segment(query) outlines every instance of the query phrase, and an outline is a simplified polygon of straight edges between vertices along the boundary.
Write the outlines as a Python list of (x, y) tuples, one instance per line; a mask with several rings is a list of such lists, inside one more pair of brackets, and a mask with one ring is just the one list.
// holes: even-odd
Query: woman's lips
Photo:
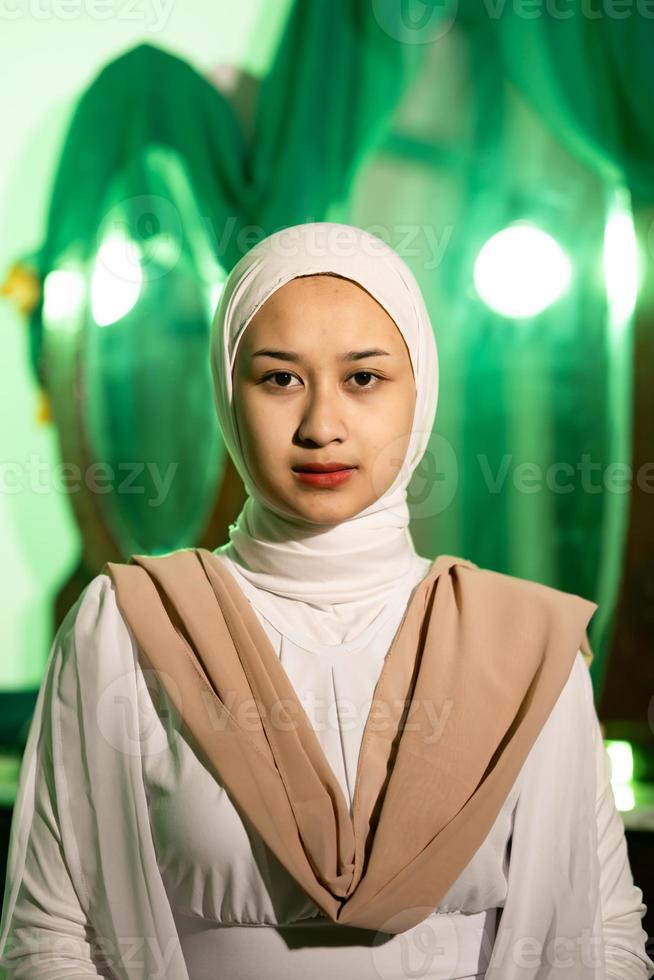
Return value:
[(356, 469), (356, 467), (349, 468), (325, 472), (293, 470), (296, 477), (303, 483), (316, 487), (321, 487), (326, 488), (336, 486), (346, 481)]

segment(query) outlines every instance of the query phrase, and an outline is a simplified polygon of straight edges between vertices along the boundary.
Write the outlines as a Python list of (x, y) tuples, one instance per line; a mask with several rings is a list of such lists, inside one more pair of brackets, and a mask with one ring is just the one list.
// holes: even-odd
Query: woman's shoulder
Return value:
[(129, 643), (128, 627), (118, 605), (114, 583), (108, 574), (102, 572), (95, 575), (83, 589), (68, 611), (57, 630), (53, 645), (77, 660), (83, 652), (95, 649), (107, 643), (113, 645)]
[(480, 566), (468, 559), (455, 556), (438, 556), (433, 562), (446, 562), (446, 567), (456, 567), (460, 585), (461, 601), (481, 616), (489, 628), (509, 629), (530, 636), (537, 634), (566, 637), (566, 643), (577, 642), (579, 658), (587, 674), (594, 657), (588, 634), (588, 624), (598, 607), (597, 603), (581, 595), (528, 578)]
[(114, 583), (109, 575), (104, 571), (95, 575), (80, 593), (77, 599), (70, 608), (62, 623), (69, 629), (74, 628), (82, 628), (96, 621), (100, 617), (117, 611)]

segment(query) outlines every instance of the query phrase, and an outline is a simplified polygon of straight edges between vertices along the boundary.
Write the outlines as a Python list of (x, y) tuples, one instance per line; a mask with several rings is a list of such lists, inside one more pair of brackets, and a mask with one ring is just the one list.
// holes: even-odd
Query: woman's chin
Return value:
[(284, 508), (291, 515), (318, 524), (332, 524), (339, 523), (350, 518), (363, 509), (364, 505), (345, 495), (322, 491), (314, 491), (285, 501)]

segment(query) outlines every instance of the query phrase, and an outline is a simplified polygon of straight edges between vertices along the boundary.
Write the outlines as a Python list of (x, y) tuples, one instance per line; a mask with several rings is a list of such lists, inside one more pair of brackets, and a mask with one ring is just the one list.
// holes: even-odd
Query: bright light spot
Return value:
[(49, 322), (58, 322), (75, 315), (81, 307), (84, 297), (84, 278), (78, 271), (58, 269), (50, 272), (44, 280), (44, 294), (43, 305), (44, 319)]
[(135, 305), (139, 297), (143, 281), (143, 273), (139, 248), (133, 241), (121, 235), (111, 235), (101, 246), (97, 255), (91, 282), (91, 310), (93, 318), (99, 326), (109, 325), (124, 317)]
[(631, 744), (625, 741), (607, 741), (606, 746), (611, 764), (611, 781), (613, 786), (623, 785), (630, 782), (633, 778), (633, 756)]
[(635, 796), (633, 788), (628, 785), (619, 785), (613, 788), (612, 786), (617, 809), (623, 812), (633, 810), (635, 807)]
[(620, 195), (618, 202), (609, 215), (605, 226), (603, 260), (603, 266), (608, 300), (616, 317), (622, 321), (627, 320), (635, 309), (641, 274), (640, 261), (635, 230), (630, 206), (624, 195)]
[(473, 277), (476, 290), (484, 302), (493, 310), (503, 316), (513, 318), (523, 318), (537, 315), (557, 300), (568, 286), (572, 272), (570, 260), (553, 237), (535, 226), (525, 223), (516, 223), (495, 234), (482, 246), (475, 263)]

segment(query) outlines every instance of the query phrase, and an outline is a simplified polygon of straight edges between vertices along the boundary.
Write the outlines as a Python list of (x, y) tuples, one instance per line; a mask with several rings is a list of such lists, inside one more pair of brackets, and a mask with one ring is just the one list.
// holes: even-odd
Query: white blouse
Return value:
[[(533, 769), (527, 760), (484, 843), (432, 913), (414, 928), (396, 936), (337, 926), (325, 918), (234, 807), (224, 787), (203, 766), (186, 741), (171, 730), (170, 712), (153, 710), (148, 698), (139, 701), (139, 729), (158, 750), (139, 750), (152, 841), (140, 841), (140, 852), (151, 846), (172, 915), (182, 956), (158, 975), (174, 980), (307, 980), (325, 980), (336, 972), (342, 980), (399, 980), (408, 976), (429, 980), (478, 980), (485, 977), (508, 888), (512, 831), (522, 783)], [(3, 909), (0, 946), (9, 978), (30, 980), (101, 976), (113, 977), (91, 939), (93, 931), (61, 847), (61, 812), (46, 745), (41, 767), (30, 769), (38, 747), (53, 729), (44, 722), (49, 709), (38, 706), (23, 763), (12, 829), (12, 848)], [(222, 557), (238, 578), (292, 683), (351, 806), (360, 742), (376, 680), (414, 586), (405, 582), (384, 611), (356, 637), (342, 644), (319, 644), (294, 630), (286, 611), (273, 622), (275, 597), (252, 586)], [(634, 884), (628, 860), (623, 825), (610, 788), (608, 759), (597, 727), (595, 738), (596, 809), (603, 933), (606, 952), (606, 979), (639, 980), (654, 975), (654, 964), (645, 956), (642, 891)], [(87, 666), (109, 657), (135, 666), (140, 690), (144, 690), (135, 642), (118, 608), (111, 578), (99, 574), (89, 585), (56, 636), (49, 663), (70, 648), (75, 625), (86, 620), (89, 649), (77, 652)], [(579, 652), (569, 681), (545, 727), (556, 723), (557, 713), (589, 679)], [(159, 885), (144, 853), (133, 873), (145, 879), (145, 893), (154, 896)], [(91, 787), (83, 771), (67, 772), (68, 784), (90, 797)], [(130, 960), (120, 977), (154, 980)], [(59, 745), (61, 760), (71, 766), (76, 754)], [(125, 903), (134, 902), (137, 888), (125, 888)], [(116, 807), (130, 808), (132, 800), (112, 800)], [(33, 779), (33, 807), (26, 786)], [(110, 729), (98, 713), (98, 727)], [(422, 575), (431, 564), (423, 559)]]

